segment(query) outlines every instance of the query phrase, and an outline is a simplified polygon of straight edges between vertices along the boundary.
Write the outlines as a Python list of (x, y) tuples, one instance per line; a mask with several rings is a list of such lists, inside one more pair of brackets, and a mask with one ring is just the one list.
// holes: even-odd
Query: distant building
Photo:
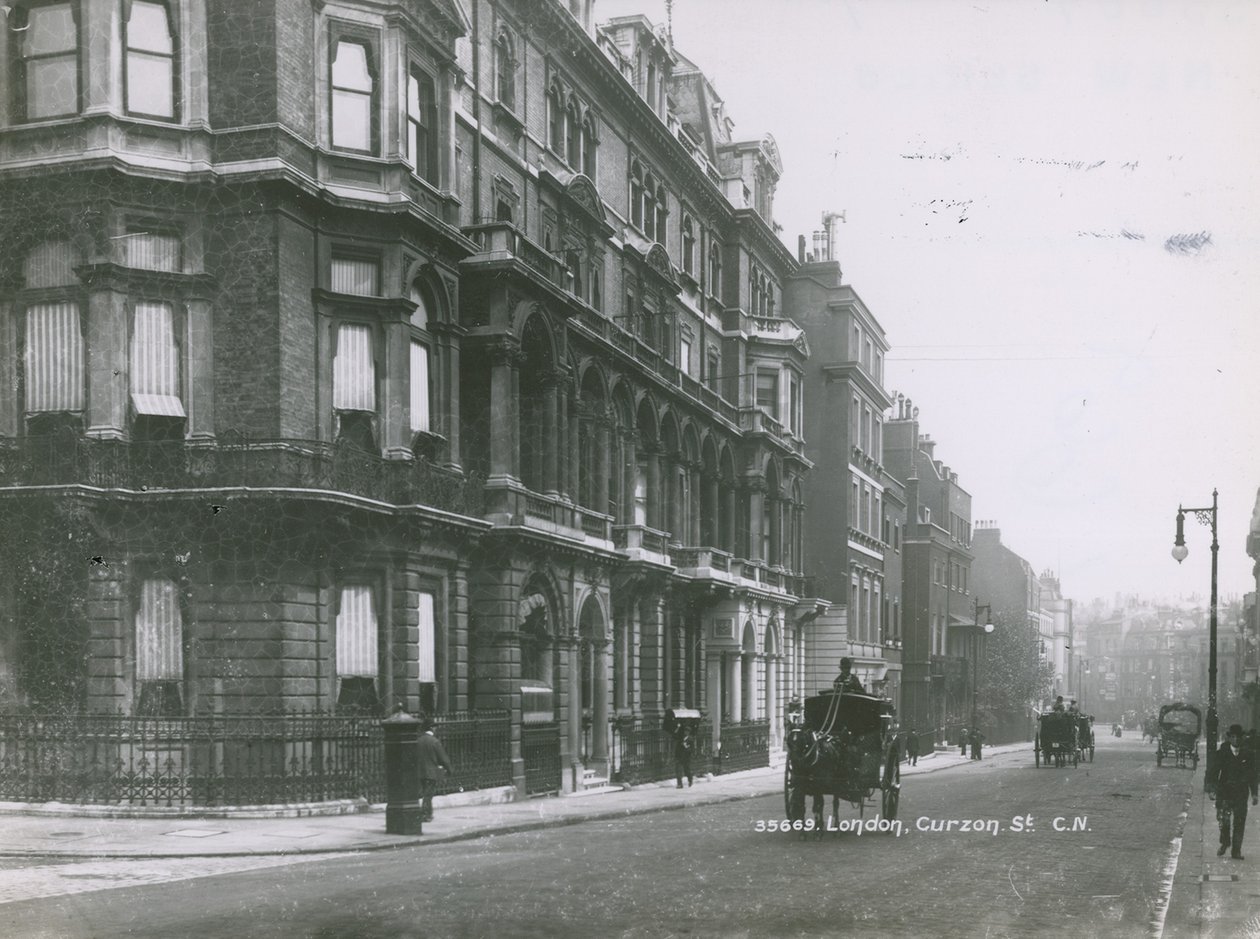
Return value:
[(883, 361), (889, 347), (881, 325), (852, 287), (842, 282), (839, 260), (815, 257), (804, 261), (785, 282), (785, 301), (809, 337), (810, 359), (803, 385), (805, 436), (811, 443), (812, 460), (827, 469), (810, 473), (803, 482), (803, 501), (810, 507), (804, 530), (806, 572), (812, 583), (812, 592), (833, 604), (805, 630), (806, 689), (829, 688), (843, 655), (853, 659), (855, 673), (869, 691), (888, 692), (889, 678), (885, 646), (895, 628), (888, 620), (899, 615), (899, 606), (888, 604), (886, 560), (892, 549), (886, 520), (883, 417), (892, 400), (883, 387)]
[(887, 472), (904, 485), (905, 520), (900, 533), (893, 527), (894, 557), (902, 567), (901, 623), (902, 721), (925, 732), (929, 730), (952, 734), (959, 726), (970, 722), (973, 703), (971, 665), (979, 649), (975, 624), (975, 589), (972, 579), (972, 550), (971, 495), (960, 486), (958, 475), (935, 457), (935, 441), (919, 430), (918, 412), (911, 402), (901, 397), (885, 430), (884, 450)]

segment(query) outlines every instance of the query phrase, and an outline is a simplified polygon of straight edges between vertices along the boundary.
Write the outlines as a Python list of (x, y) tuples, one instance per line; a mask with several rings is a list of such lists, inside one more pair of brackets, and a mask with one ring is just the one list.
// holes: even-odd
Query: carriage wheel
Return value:
[(1040, 739), (1039, 734), (1035, 736), (1034, 743), (1034, 751), (1035, 765), (1038, 769), (1042, 763), (1041, 756), (1042, 756)]
[(896, 819), (899, 806), (900, 784), (900, 764), (891, 753), (886, 767), (882, 789), (881, 814), (884, 819), (891, 820)]

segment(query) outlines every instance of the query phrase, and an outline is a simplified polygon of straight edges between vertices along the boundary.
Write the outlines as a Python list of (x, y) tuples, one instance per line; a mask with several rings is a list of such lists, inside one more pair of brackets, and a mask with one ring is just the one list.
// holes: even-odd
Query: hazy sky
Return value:
[[(837, 239), (844, 276), (884, 326), (891, 345), (885, 385), (914, 399), (922, 427), (973, 498), (973, 520), (995, 519), (1005, 543), (1039, 570), (1058, 569), (1065, 594), (1080, 600), (1132, 591), (1158, 598), (1208, 594), (1211, 531), (1190, 518), (1186, 530), (1190, 556), (1180, 567), (1170, 558), (1177, 505), (1208, 506), (1218, 488), (1221, 597), (1255, 588), (1244, 542), (1260, 484), (1260, 47), (1260, 2), (1198, 0), (1122, 2), (1103, 0), (674, 0), (674, 44), (713, 79), (742, 138), (770, 131), (779, 143), (785, 170), (775, 209), (787, 245), (817, 228), (823, 208), (847, 213)], [(665, 0), (597, 0), (597, 20), (638, 12), (664, 25)]]

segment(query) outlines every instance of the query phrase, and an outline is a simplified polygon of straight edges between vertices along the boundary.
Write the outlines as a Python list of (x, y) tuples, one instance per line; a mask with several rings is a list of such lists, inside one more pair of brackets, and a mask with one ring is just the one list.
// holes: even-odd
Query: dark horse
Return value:
[[(831, 817), (837, 819), (840, 798), (853, 801), (860, 774), (860, 752), (853, 745), (853, 735), (846, 728), (838, 728), (833, 734), (799, 727), (789, 734), (786, 747), (793, 783), (789, 798), (789, 816), (795, 819), (804, 817), (805, 796), (812, 796), (811, 812), (816, 833), (824, 830), (824, 797), (832, 796)], [(858, 792), (856, 798), (861, 799), (863, 794)]]

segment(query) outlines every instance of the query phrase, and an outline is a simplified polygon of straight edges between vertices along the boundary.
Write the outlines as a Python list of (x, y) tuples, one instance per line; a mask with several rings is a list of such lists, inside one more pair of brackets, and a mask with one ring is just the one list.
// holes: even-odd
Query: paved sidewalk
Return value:
[[(72, 806), (0, 806), (0, 857), (83, 858), (173, 858), (289, 855), (388, 849), (413, 845), (445, 843), (491, 835), (779, 794), (784, 790), (782, 766), (697, 779), (694, 786), (679, 791), (672, 780), (613, 791), (505, 802), (512, 790), (497, 790), (483, 795), (480, 804), (470, 804), (470, 795), (435, 798), (435, 822), (425, 824), (420, 836), (391, 835), (385, 832), (384, 805), (357, 812), (347, 803), (346, 814), (254, 817), (86, 817)], [(903, 777), (934, 772), (973, 763), (951, 748), (921, 757), (917, 766), (902, 765)], [(985, 756), (1029, 748), (1028, 743), (986, 748)]]
[[(1216, 819), (1214, 802), (1204, 793), (1202, 774), (1197, 772), (1189, 798), (1167, 913), (1163, 926), (1162, 939), (1260, 939), (1260, 836), (1255, 833), (1255, 819), (1260, 819), (1260, 809), (1249, 805), (1248, 833), (1243, 845), (1244, 861), (1231, 860), (1228, 854), (1218, 858), (1219, 829)], [(1174, 840), (1174, 852), (1179, 847)]]

